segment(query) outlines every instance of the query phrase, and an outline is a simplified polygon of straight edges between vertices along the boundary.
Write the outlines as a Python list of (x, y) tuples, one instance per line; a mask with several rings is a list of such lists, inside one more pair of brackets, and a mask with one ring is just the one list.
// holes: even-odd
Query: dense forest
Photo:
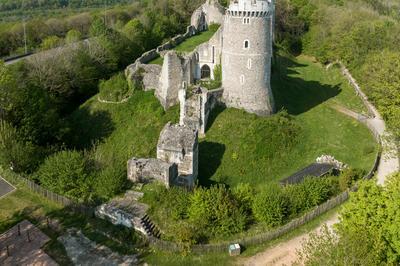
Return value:
[(131, 3), (132, 0), (87, 0), (83, 1), (79, 0), (0, 0), (0, 11), (24, 10), (35, 9), (46, 9), (73, 8), (92, 7), (96, 7), (108, 5), (123, 4)]

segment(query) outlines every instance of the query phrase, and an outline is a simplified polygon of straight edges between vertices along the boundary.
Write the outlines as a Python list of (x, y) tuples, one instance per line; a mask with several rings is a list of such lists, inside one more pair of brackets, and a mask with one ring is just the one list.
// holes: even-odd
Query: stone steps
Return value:
[(150, 217), (146, 214), (145, 216), (141, 218), (141, 223), (143, 226), (146, 232), (149, 236), (154, 236), (152, 237), (160, 238), (161, 237), (161, 233), (160, 231), (155, 224), (151, 221)]

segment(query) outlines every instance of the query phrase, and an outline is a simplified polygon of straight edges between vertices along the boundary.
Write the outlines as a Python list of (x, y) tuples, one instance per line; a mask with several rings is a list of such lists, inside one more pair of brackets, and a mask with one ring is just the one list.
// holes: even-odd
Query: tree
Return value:
[(71, 44), (80, 41), (82, 38), (82, 33), (76, 30), (72, 29), (73, 30), (68, 31), (67, 35), (66, 33), (65, 41), (67, 44)]
[(288, 214), (289, 208), (289, 203), (287, 198), (282, 191), (278, 186), (271, 186), (265, 190), (257, 194), (254, 199), (252, 207), (253, 213), (256, 220), (263, 223), (270, 227), (280, 226), (286, 219)]
[(88, 163), (84, 157), (83, 154), (77, 151), (61, 151), (47, 158), (35, 174), (34, 178), (40, 181), (40, 183), (50, 190), (57, 193), (62, 194), (75, 199), (86, 200), (90, 198), (92, 191), (92, 179), (89, 174), (88, 167)]
[(349, 202), (343, 208), (340, 212), (340, 221), (334, 234), (327, 229), (318, 236), (313, 236), (310, 240), (306, 242), (300, 254), (303, 261), (307, 265), (397, 265), (400, 261), (400, 181), (400, 172), (390, 177), (384, 187), (377, 185), (374, 180), (365, 181), (361, 181), (357, 192), (351, 193)]
[(17, 130), (4, 120), (0, 120), (0, 165), (11, 168), (14, 172), (29, 172), (34, 170), (39, 162), (41, 155), (39, 149), (30, 143), (26, 143), (21, 140), (18, 134)]
[(235, 199), (229, 190), (224, 185), (220, 185), (209, 188), (196, 188), (190, 198), (190, 205), (188, 212), (189, 221), (200, 230), (205, 230), (213, 235), (227, 235), (243, 231), (247, 223), (248, 216), (241, 211), (237, 201)]
[(41, 46), (42, 50), (47, 50), (55, 48), (63, 45), (63, 39), (60, 38), (56, 36), (50, 36), (48, 37), (47, 37), (42, 41)]

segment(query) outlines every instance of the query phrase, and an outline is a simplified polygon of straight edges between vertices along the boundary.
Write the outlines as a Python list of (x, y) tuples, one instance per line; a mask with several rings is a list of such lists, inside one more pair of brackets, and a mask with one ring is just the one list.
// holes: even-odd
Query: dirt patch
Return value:
[[(297, 254), (297, 250), (300, 250), (302, 246), (302, 243), (308, 239), (310, 233), (306, 233), (301, 235), (280, 244), (274, 247), (270, 248), (263, 252), (257, 254), (251, 257), (245, 258), (239, 261), (239, 265), (251, 266), (282, 265), (292, 265), (298, 258)], [(312, 231), (310, 231), (318, 234), (321, 230), (323, 224), (326, 224), (330, 229), (335, 223), (339, 222), (338, 218), (338, 214), (335, 214), (317, 228)]]

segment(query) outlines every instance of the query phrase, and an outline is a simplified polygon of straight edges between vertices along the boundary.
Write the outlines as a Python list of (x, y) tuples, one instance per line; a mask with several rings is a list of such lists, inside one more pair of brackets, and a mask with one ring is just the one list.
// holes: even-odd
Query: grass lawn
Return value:
[[(187, 39), (183, 42), (178, 45), (174, 48), (172, 49), (178, 52), (190, 52), (194, 51), (197, 46), (210, 40), (210, 39), (215, 33), (218, 29), (220, 27), (214, 26), (210, 27), (207, 31), (201, 32), (194, 36)], [(153, 64), (162, 65), (163, 63), (163, 58), (161, 57), (157, 57), (157, 58), (147, 63), (149, 64)]]
[(218, 29), (220, 27), (214, 26), (216, 27), (211, 27), (206, 31), (201, 32), (194, 36), (187, 39), (183, 42), (175, 47), (174, 49), (178, 52), (192, 52), (197, 46), (210, 40)]
[[(377, 148), (374, 140), (368, 129), (363, 125), (331, 108), (331, 104), (340, 104), (360, 112), (366, 112), (361, 101), (340, 74), (339, 69), (326, 70), (319, 65), (311, 62), (309, 58), (301, 57), (293, 59), (278, 56), (272, 79), (272, 86), (278, 110), (285, 110), (294, 117), (294, 121), (299, 125), (297, 145), (283, 152), (274, 135), (263, 127), (272, 118), (260, 117), (235, 109), (216, 110), (211, 120), (212, 124), (206, 134), (206, 138), (200, 141), (200, 150), (199, 179), (201, 184), (206, 185), (222, 182), (232, 186), (241, 182), (250, 183), (259, 188), (267, 186), (269, 182), (273, 182), (288, 176), (315, 161), (317, 157), (323, 154), (333, 155), (339, 160), (355, 168), (359, 168), (369, 171), (373, 163)], [(270, 154), (277, 154), (270, 157), (264, 155), (268, 149)], [(287, 132), (281, 131), (283, 139)]]
[(156, 147), (160, 133), (162, 129), (168, 121), (178, 122), (178, 106), (175, 107), (165, 112), (152, 92), (135, 91), (132, 96), (126, 103), (120, 104), (112, 104), (100, 103), (95, 96), (88, 101), (83, 105), (72, 115), (72, 119), (75, 129), (76, 140), (74, 140), (75, 144), (78, 148), (92, 148), (92, 143), (97, 143), (96, 147), (93, 149), (94, 157), (105, 164), (116, 163), (125, 171), (127, 160), (133, 157), (156, 157)]
[(154, 64), (162, 66), (164, 61), (163, 57), (159, 56), (158, 57), (154, 59), (147, 63), (148, 64)]

